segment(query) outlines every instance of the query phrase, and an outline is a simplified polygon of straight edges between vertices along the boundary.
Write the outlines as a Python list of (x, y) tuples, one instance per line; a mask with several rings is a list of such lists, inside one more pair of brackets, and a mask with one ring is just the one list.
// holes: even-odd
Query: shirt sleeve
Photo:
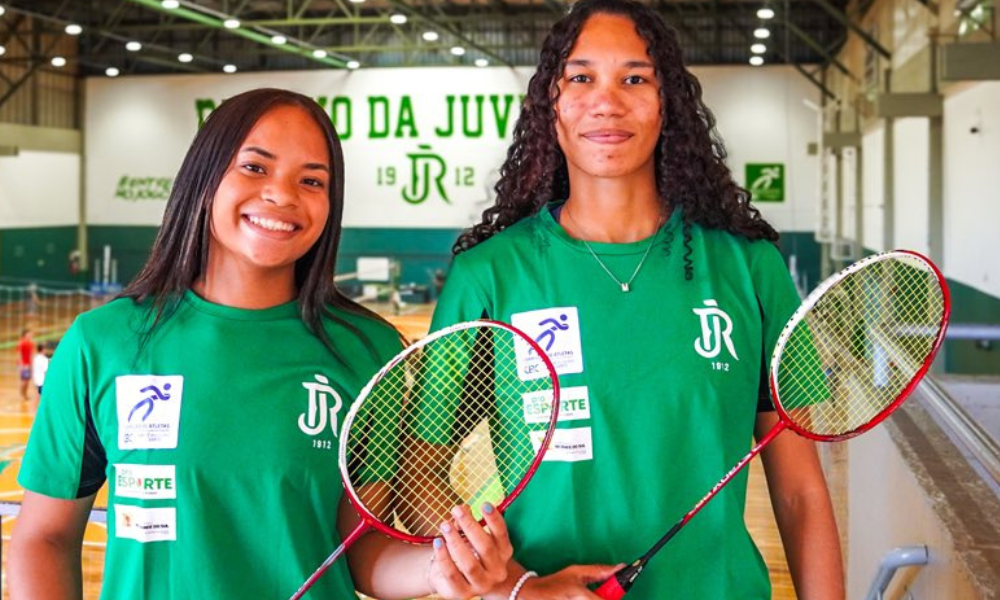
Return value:
[(801, 300), (782, 256), (777, 248), (770, 242), (763, 241), (755, 243), (760, 247), (752, 267), (752, 274), (762, 318), (763, 340), (763, 355), (758, 403), (758, 412), (772, 411), (774, 408), (769, 389), (770, 363), (776, 344), (787, 322), (800, 304)]
[(31, 432), (18, 477), (19, 484), (27, 490), (50, 497), (64, 499), (82, 498), (96, 493), (105, 482), (107, 459), (96, 430), (91, 410), (87, 382), (87, 354), (78, 320), (70, 329), (61, 341), (47, 371), (43, 396)]

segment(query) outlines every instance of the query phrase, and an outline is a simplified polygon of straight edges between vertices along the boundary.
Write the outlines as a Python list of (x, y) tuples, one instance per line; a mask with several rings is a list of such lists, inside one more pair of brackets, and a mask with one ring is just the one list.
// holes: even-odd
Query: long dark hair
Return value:
[(483, 212), (481, 222), (463, 233), (452, 248), (456, 254), (472, 247), (518, 221), (541, 210), (548, 202), (569, 197), (569, 182), (566, 161), (557, 141), (555, 104), (558, 98), (557, 84), (583, 24), (594, 14), (622, 15), (632, 20), (638, 34), (645, 42), (659, 81), (662, 126), (655, 158), (655, 174), (659, 199), (664, 211), (680, 206), (684, 214), (685, 269), (688, 280), (692, 277), (690, 225), (696, 223), (708, 228), (721, 229), (752, 239), (778, 240), (778, 235), (750, 202), (750, 193), (736, 184), (725, 162), (726, 150), (715, 129), (716, 119), (703, 102), (701, 83), (686, 69), (676, 33), (650, 8), (632, 0), (578, 0), (565, 17), (556, 22), (543, 44), (537, 69), (531, 80), (496, 189), (497, 197), (495, 204)]
[(182, 296), (206, 270), (211, 229), (211, 213), (215, 194), (227, 169), (249, 132), (265, 113), (280, 106), (296, 106), (306, 111), (323, 132), (330, 158), (329, 213), (322, 233), (314, 245), (295, 265), (295, 281), (301, 318), (307, 326), (328, 348), (333, 349), (322, 325), (323, 317), (333, 318), (358, 333), (357, 329), (331, 312), (333, 307), (382, 321), (380, 317), (344, 296), (334, 285), (333, 274), (341, 232), (344, 185), (344, 163), (340, 140), (329, 118), (315, 101), (301, 94), (281, 89), (263, 88), (245, 92), (228, 99), (212, 112), (196, 135), (176, 177), (166, 208), (164, 218), (147, 263), (121, 295), (139, 302), (152, 299), (155, 315), (149, 330), (173, 310)]

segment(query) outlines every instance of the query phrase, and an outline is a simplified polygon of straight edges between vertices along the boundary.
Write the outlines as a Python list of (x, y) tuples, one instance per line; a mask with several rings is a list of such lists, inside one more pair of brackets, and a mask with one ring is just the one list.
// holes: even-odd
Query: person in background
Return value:
[[(455, 243), (455, 258), (434, 316), (432, 329), (483, 316), (512, 323), (541, 343), (559, 371), (564, 401), (554, 441), (533, 480), (506, 514), (515, 553), (507, 583), (490, 600), (595, 599), (587, 585), (606, 579), (617, 568), (607, 565), (641, 556), (658, 537), (694, 506), (778, 419), (767, 393), (767, 359), (799, 299), (776, 244), (778, 235), (732, 178), (711, 111), (702, 103), (700, 82), (685, 68), (676, 34), (651, 7), (631, 0), (580, 0), (554, 25), (543, 45), (499, 180), (495, 204)], [(768, 570), (744, 523), (747, 477), (744, 470), (650, 563), (627, 596), (633, 600), (763, 600), (771, 598)], [(798, 436), (784, 436), (769, 445), (762, 456), (775, 514), (798, 598), (805, 600), (844, 600), (844, 584), (839, 540), (829, 496), (813, 442)], [(533, 356), (523, 355), (523, 370), (531, 372)]]
[(22, 400), (28, 401), (29, 397), (28, 391), (31, 380), (31, 374), (32, 360), (35, 348), (33, 337), (33, 332), (29, 327), (22, 330), (17, 346), (17, 365), (19, 381), (19, 390)]
[(32, 359), (31, 371), (32, 381), (37, 391), (39, 400), (42, 394), (42, 390), (52, 351), (50, 345), (46, 343), (38, 343), (36, 349), (36, 351)]

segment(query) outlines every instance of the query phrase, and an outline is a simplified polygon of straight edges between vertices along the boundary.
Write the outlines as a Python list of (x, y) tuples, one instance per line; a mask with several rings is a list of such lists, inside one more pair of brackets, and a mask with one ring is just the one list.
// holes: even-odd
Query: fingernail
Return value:
[(463, 516), (463, 512), (459, 506), (454, 506), (451, 511), (452, 515), (456, 518), (460, 518)]
[(494, 508), (489, 502), (483, 504), (482, 509), (484, 513), (488, 514), (492, 514), (494, 510)]
[(440, 549), (443, 545), (443, 540), (440, 538), (435, 538), (433, 542), (433, 545), (435, 549)]
[(443, 522), (440, 528), (442, 532), (446, 534), (451, 532), (452, 531), (452, 527), (451, 526), (448, 522)]

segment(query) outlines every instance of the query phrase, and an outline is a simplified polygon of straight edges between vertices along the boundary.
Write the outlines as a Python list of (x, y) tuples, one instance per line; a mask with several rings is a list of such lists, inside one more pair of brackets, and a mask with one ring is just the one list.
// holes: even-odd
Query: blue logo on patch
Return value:
[[(131, 422), (133, 416), (140, 407), (145, 407), (146, 409), (140, 420), (145, 421), (154, 409), (154, 401), (165, 401), (170, 399), (170, 394), (166, 394), (160, 390), (157, 386), (151, 385), (141, 389), (140, 393), (152, 392), (152, 395), (148, 396), (137, 403), (132, 409), (127, 420)], [(163, 391), (169, 391), (172, 384), (166, 383), (163, 387)]]
[(546, 319), (538, 323), (538, 326), (549, 327), (533, 340), (540, 345), (544, 345), (544, 349), (546, 352), (550, 351), (555, 341), (556, 331), (565, 331), (569, 329), (569, 325), (564, 324), (568, 317), (566, 314), (559, 314), (559, 322), (555, 319), (551, 318)]

